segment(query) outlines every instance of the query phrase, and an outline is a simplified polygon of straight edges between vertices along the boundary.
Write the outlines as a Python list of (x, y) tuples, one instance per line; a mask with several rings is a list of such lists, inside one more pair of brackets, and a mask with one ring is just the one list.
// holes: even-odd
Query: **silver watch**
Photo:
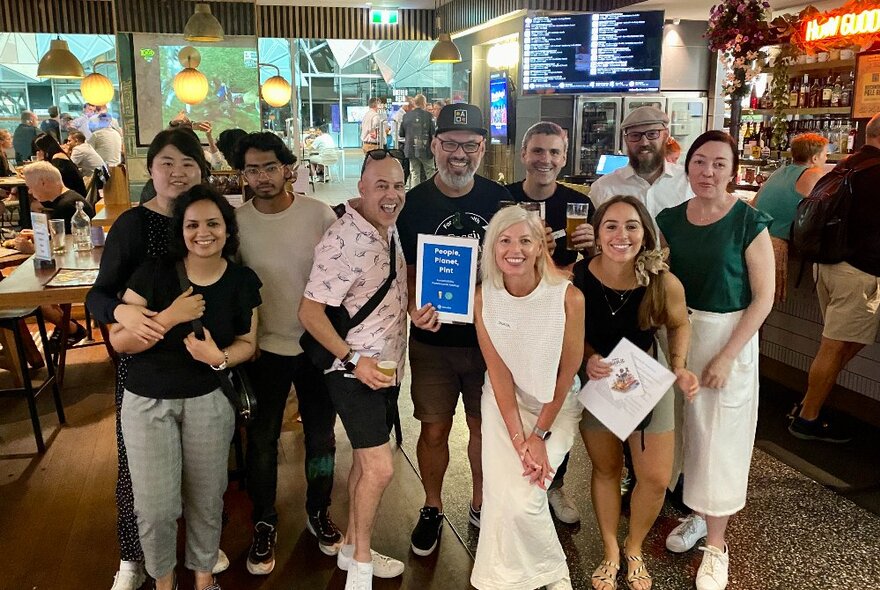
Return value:
[(213, 370), (217, 371), (221, 371), (226, 369), (228, 365), (229, 360), (229, 356), (227, 350), (223, 349), (222, 351), (224, 356), (224, 361), (217, 365), (209, 365)]

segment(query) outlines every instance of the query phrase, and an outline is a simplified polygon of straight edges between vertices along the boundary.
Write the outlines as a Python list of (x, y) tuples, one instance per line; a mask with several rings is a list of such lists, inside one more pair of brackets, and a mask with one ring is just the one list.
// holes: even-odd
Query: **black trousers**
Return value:
[(248, 489), (253, 505), (253, 523), (264, 522), (276, 526), (278, 519), (276, 507), (278, 447), (283, 415), (291, 385), (295, 386), (304, 433), (305, 453), (305, 473), (307, 484), (306, 509), (310, 514), (330, 506), (335, 464), (335, 437), (334, 432), (336, 413), (326, 389), (322, 371), (313, 366), (304, 353), (293, 357), (261, 351), (259, 357), (249, 365), (248, 370), (258, 402), (256, 417), (248, 427), (248, 447), (247, 451)]

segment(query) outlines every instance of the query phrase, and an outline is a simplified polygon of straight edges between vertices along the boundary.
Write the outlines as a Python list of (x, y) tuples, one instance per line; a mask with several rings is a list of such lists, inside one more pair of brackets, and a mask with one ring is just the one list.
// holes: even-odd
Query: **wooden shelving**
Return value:
[[(824, 108), (789, 108), (782, 111), (784, 115), (849, 115), (851, 112), (851, 107), (826, 107)], [(742, 109), (742, 115), (752, 115), (771, 116), (775, 113), (773, 109)]]
[(855, 59), (849, 60), (838, 60), (822, 62), (799, 64), (792, 64), (788, 66), (788, 74), (793, 75), (798, 73), (811, 72), (821, 70), (854, 70), (855, 66)]

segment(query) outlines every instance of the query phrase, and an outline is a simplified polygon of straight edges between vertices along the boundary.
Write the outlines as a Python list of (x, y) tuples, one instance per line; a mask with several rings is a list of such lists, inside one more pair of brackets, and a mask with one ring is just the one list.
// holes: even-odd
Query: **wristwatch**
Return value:
[(343, 365), (346, 371), (353, 374), (359, 361), (361, 357), (359, 353), (349, 350), (349, 352), (342, 360)]
[(223, 349), (222, 351), (224, 356), (224, 360), (218, 365), (210, 365), (213, 370), (217, 371), (221, 371), (226, 369), (228, 365), (229, 357), (227, 350)]
[(541, 440), (546, 441), (551, 435), (553, 433), (549, 430), (544, 430), (540, 428), (537, 425), (533, 428), (532, 433), (539, 437)]

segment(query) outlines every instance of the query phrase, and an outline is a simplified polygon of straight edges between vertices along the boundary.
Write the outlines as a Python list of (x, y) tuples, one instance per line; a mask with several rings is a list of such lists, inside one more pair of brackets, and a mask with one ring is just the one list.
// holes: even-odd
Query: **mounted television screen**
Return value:
[(497, 144), (506, 145), (508, 142), (508, 79), (506, 74), (500, 73), (493, 73), (490, 78), (489, 86), (490, 98), (490, 140), (492, 144)]
[(555, 16), (526, 17), (524, 24), (522, 66), (522, 86), (524, 94), (561, 93), (625, 93), (658, 92), (660, 88), (661, 55), (664, 17), (664, 11), (582, 14)]

